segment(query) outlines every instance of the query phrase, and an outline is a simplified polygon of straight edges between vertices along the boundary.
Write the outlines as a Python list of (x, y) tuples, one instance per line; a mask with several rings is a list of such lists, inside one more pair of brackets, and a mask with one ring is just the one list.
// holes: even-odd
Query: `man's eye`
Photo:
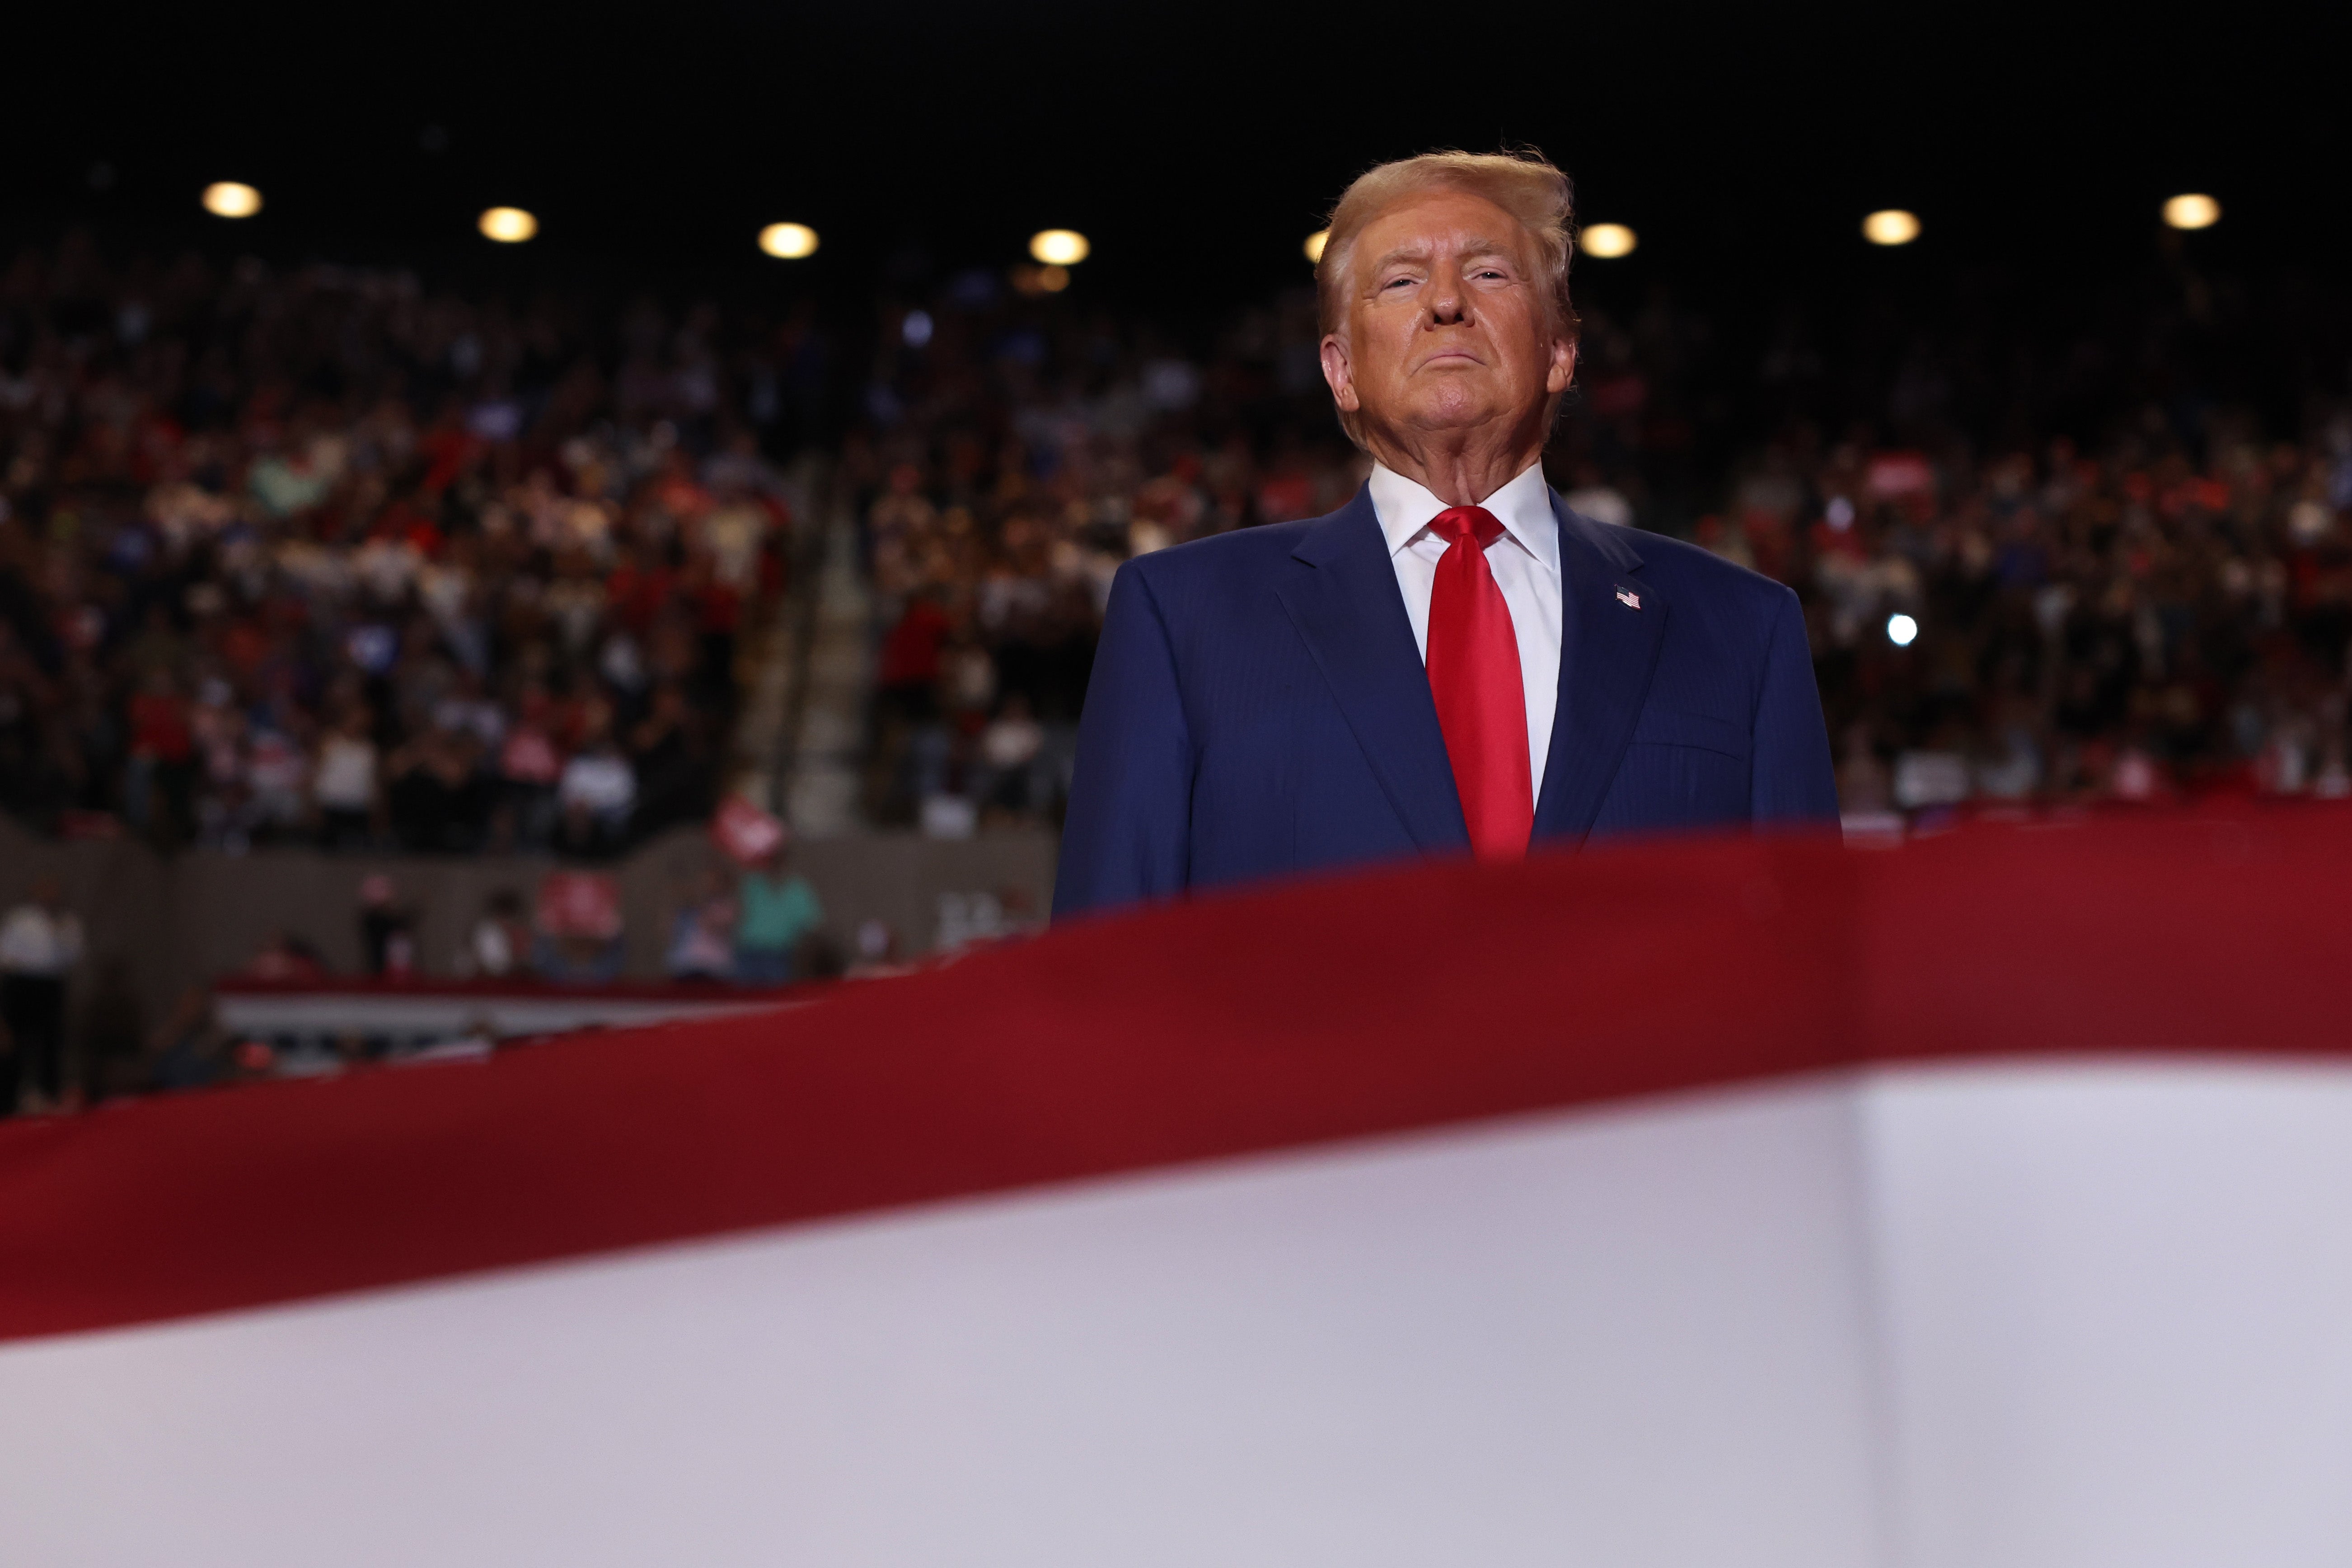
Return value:
[(1414, 285), (1417, 280), (1408, 276), (1391, 279), (1383, 287), (1389, 289), (1394, 289), (1401, 286), (1411, 287)]

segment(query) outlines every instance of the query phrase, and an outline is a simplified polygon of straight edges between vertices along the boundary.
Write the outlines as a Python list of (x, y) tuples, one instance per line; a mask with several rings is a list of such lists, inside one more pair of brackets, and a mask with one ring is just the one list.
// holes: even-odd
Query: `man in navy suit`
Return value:
[(1536, 157), (1437, 153), (1381, 166), (1358, 179), (1337, 207), (1318, 273), (1324, 371), (1347, 432), (1374, 460), (1370, 481), (1345, 508), (1327, 517), (1220, 535), (1129, 561), (1116, 576), (1082, 721), (1055, 903), (1056, 917), (1270, 876), (1412, 856), (1467, 852), (1502, 860), (1601, 836), (1836, 821), (1832, 763), (1801, 614), (1789, 589), (1685, 543), (1599, 523), (1570, 510), (1544, 483), (1539, 457), (1575, 367), (1575, 318), (1568, 297), (1571, 197), (1565, 175)]

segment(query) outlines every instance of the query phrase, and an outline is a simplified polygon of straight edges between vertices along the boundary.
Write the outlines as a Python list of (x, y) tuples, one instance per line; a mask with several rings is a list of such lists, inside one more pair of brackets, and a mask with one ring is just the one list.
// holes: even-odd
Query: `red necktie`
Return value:
[(1533, 803), (1525, 696), (1516, 636), (1510, 612), (1486, 559), (1485, 549), (1503, 532), (1499, 521), (1481, 507), (1454, 507), (1433, 519), (1428, 528), (1449, 545), (1436, 567), (1427, 629), (1426, 671), (1474, 851), (1481, 859), (1523, 858), (1531, 835)]

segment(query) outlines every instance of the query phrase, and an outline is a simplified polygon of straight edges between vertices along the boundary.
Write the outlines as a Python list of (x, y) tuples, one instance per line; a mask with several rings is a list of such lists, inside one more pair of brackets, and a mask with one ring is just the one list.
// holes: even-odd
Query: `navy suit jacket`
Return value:
[[(1117, 573), (1082, 718), (1055, 899), (1056, 917), (1253, 879), (1424, 854), (1467, 853), (1468, 836), (1425, 672), (1368, 489), (1327, 518), (1226, 533), (1130, 560)], [(1790, 589), (1685, 542), (1598, 523), (1569, 510), (1557, 495), (1564, 622), (1558, 708), (1532, 833), (1535, 845), (1577, 845), (1592, 837), (1765, 824), (1834, 823), (1837, 810), (1830, 751), (1801, 611)]]

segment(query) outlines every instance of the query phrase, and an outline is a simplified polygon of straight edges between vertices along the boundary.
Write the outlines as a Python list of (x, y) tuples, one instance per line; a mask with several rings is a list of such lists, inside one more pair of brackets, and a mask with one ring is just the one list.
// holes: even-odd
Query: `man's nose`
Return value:
[(1467, 299), (1459, 270), (1449, 268), (1443, 268), (1433, 273), (1425, 297), (1433, 325), (1458, 325), (1465, 318)]

